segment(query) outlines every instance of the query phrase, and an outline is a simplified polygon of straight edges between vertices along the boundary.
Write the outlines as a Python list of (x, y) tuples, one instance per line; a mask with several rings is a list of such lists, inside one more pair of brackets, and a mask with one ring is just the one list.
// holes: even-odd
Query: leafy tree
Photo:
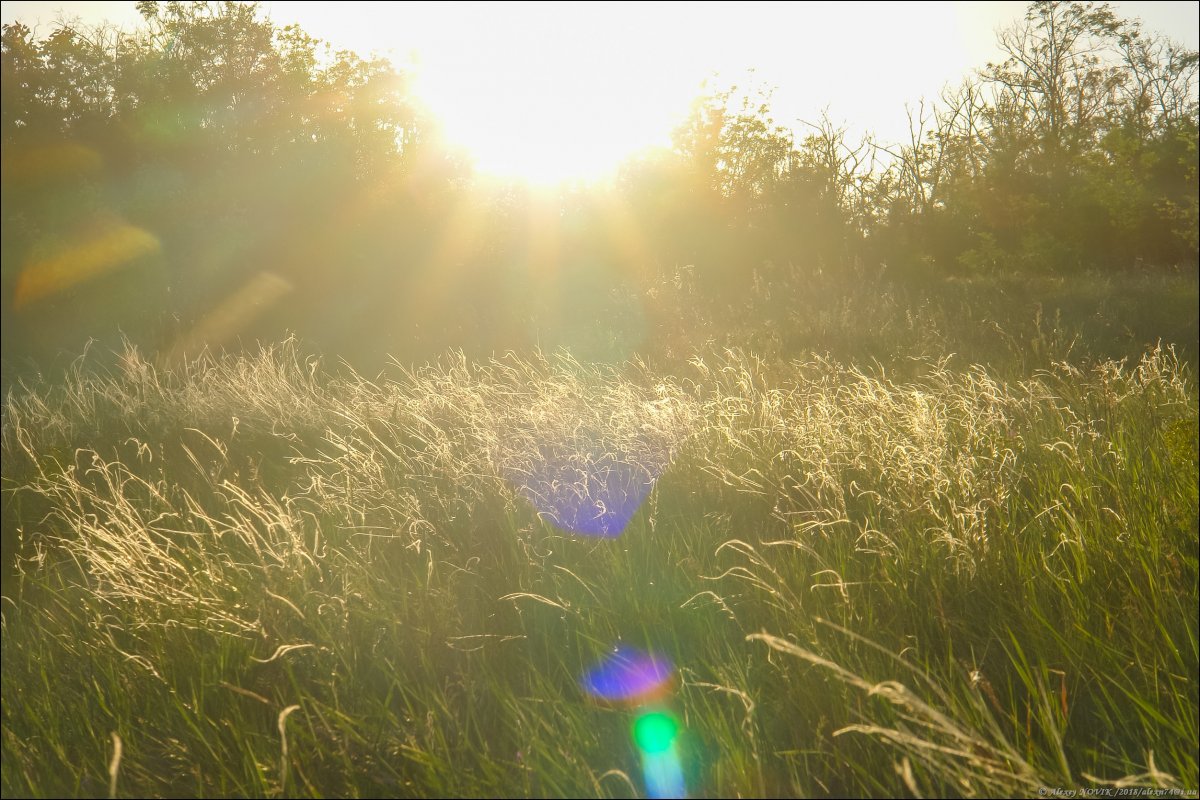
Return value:
[(929, 282), (955, 272), (1197, 266), (1197, 53), (1144, 34), (1104, 5), (1074, 2), (1033, 2), (1021, 23), (999, 35), (1005, 58), (911, 112), (906, 143), (853, 142), (827, 115), (794, 131), (774, 121), (767, 92), (711, 91), (698, 99), (668, 148), (626, 163), (616, 190), (571, 191), (549, 201), (517, 188), (475, 180), (411, 97), (405, 77), (384, 60), (333, 50), (295, 26), (279, 28), (242, 3), (141, 2), (144, 26), (130, 33), (62, 24), (41, 40), (20, 24), (3, 28), (2, 70), (4, 354), (72, 352), (101, 328), (170, 346), (268, 273), (287, 298), (230, 327), (232, 336), (278, 335), (284, 326), (345, 353), (366, 342), (415, 354), (475, 342), (483, 352), (542, 341), (539, 326), (607, 324), (624, 298), (636, 297), (657, 342), (701, 319), (730, 335), (787, 326), (796, 314), (790, 299), (809, 286), (883, 275), (896, 282)]

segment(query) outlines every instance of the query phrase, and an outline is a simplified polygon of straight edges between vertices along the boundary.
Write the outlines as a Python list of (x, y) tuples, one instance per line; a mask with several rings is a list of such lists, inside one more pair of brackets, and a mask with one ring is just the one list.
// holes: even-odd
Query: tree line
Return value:
[(904, 286), (982, 275), (1197, 269), (1197, 54), (1118, 18), (1106, 4), (1037, 1), (998, 41), (1004, 57), (932, 100), (910, 107), (907, 142), (853, 141), (826, 117), (793, 130), (774, 121), (768, 100), (729, 88), (700, 97), (668, 149), (638, 155), (605, 187), (568, 187), (553, 196), (481, 179), (439, 133), (436, 120), (415, 101), (403, 74), (385, 60), (332, 50), (296, 26), (277, 27), (251, 4), (140, 2), (143, 24), (132, 32), (61, 24), (41, 39), (20, 23), (3, 27), (3, 281), (5, 370), (22, 357), (47, 358), (114, 330), (167, 354), (291, 329), (337, 353), (375, 348), (419, 356), (453, 346), (482, 350), (560, 344), (624, 354), (684, 338), (695, 319), (729, 332), (753, 319), (782, 325), (779, 311), (815, 282), (877, 280)]

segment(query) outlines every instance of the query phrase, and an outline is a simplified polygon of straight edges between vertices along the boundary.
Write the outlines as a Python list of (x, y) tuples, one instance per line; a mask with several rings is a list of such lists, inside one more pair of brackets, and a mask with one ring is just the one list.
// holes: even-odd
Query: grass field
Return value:
[(630, 735), (633, 710), (588, 700), (579, 678), (621, 643), (658, 654), (675, 668), (668, 708), (681, 725), (678, 749), (689, 793), (696, 796), (1035, 796), (1048, 789), (1155, 787), (1194, 797), (1198, 781), (1198, 410), (1192, 367), (1161, 346), (1128, 361), (1058, 360), (1045, 351), (1011, 366), (974, 366), (961, 358), (907, 358), (894, 364), (825, 357), (762, 360), (737, 350), (712, 350), (669, 372), (630, 361), (614, 366), (584, 365), (564, 355), (456, 359), (368, 378), (316, 361), (290, 341), (250, 354), (160, 368), (131, 350), (110, 370), (81, 365), (63, 381), (17, 385), (4, 404), (3, 792), (5, 796), (644, 796), (643, 774)]

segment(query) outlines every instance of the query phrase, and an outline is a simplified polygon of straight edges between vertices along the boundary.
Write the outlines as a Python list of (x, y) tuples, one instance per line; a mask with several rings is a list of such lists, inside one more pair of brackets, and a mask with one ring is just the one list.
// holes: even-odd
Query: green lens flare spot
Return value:
[(634, 724), (634, 739), (641, 750), (648, 754), (663, 753), (670, 749), (675, 740), (678, 730), (677, 724), (673, 718), (663, 713), (654, 712), (646, 714), (638, 718)]

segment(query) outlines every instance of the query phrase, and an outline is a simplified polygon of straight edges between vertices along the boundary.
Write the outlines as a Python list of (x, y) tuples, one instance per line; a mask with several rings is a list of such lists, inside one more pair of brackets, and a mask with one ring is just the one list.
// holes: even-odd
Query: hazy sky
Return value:
[[(831, 3), (473, 3), (281, 2), (260, 3), (277, 24), (299, 23), (306, 31), (341, 48), (386, 54), (398, 65), (417, 65), (421, 95), (444, 118), (448, 133), (479, 151), (478, 137), (485, 131), (496, 152), (482, 159), (531, 158), (522, 148), (548, 158), (540, 140), (560, 142), (555, 156), (565, 163), (609, 158), (649, 143), (663, 143), (704, 79), (715, 71), (742, 83), (749, 67), (760, 85), (776, 88), (773, 101), (776, 120), (785, 124), (816, 119), (825, 107), (836, 122), (848, 121), (853, 132), (873, 131), (886, 141), (896, 141), (906, 134), (905, 104), (936, 96), (943, 86), (998, 58), (994, 32), (1022, 18), (1023, 2), (915, 3), (887, 2)], [(133, 2), (62, 2), (3, 2), (2, 21), (20, 20), (47, 34), (60, 11), (88, 22), (108, 21), (129, 26), (139, 21)], [(1145, 28), (1196, 48), (1200, 37), (1200, 2), (1113, 2), (1119, 16), (1141, 18)], [(526, 128), (519, 142), (504, 136), (508, 120), (521, 120)]]

